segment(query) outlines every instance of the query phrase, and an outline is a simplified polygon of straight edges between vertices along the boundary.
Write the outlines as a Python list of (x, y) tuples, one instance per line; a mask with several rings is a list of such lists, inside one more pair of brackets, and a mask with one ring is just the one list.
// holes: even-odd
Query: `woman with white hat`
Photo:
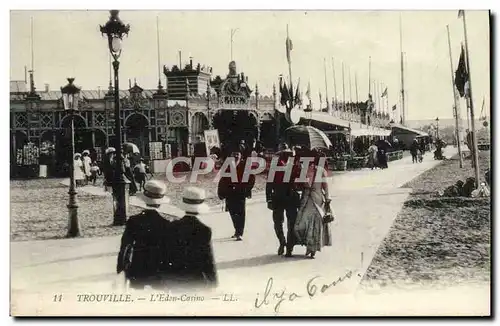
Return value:
[(184, 217), (164, 216), (158, 212), (159, 208), (168, 201), (165, 184), (158, 180), (149, 180), (144, 187), (144, 192), (137, 195), (138, 199), (142, 200), (146, 207), (142, 213), (129, 217), (122, 237), (120, 250), (117, 263), (117, 273), (124, 272), (132, 288), (141, 289), (147, 286), (163, 290), (177, 289), (182, 290), (212, 287), (217, 286), (217, 276), (211, 246), (211, 229), (198, 220), (197, 216), (208, 211), (208, 207), (205, 202), (205, 191), (199, 188), (191, 187), (185, 189), (182, 201), (181, 207), (186, 213)]

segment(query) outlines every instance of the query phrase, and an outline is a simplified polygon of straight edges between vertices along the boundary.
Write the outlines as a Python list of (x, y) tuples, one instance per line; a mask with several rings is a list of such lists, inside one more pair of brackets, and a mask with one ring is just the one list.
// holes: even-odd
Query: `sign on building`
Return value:
[(207, 155), (208, 157), (210, 154), (210, 150), (214, 147), (216, 147), (220, 149), (221, 145), (220, 144), (219, 134), (217, 129), (213, 129), (215, 130), (205, 130), (204, 133), (205, 139), (205, 143)]
[(150, 155), (150, 160), (160, 160), (164, 158), (163, 155), (163, 143), (161, 142), (151, 142), (149, 143)]

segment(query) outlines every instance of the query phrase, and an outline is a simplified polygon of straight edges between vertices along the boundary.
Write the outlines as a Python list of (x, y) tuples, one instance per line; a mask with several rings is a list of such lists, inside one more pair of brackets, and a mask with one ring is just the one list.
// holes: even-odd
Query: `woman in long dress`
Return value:
[(83, 162), (81, 158), (81, 154), (77, 152), (74, 156), (74, 177), (76, 185), (77, 186), (82, 186), (85, 179), (84, 168)]
[[(329, 205), (330, 200), (329, 195), (328, 185), (325, 179), (326, 175), (326, 170), (322, 167), (318, 167), (319, 160), (319, 156), (316, 156), (315, 160), (308, 168), (307, 177), (308, 181), (302, 184), (303, 191), (300, 206), (294, 228), (297, 239), (297, 244), (306, 246), (306, 255), (314, 259), (316, 251), (321, 251), (322, 246), (331, 246), (331, 235), (330, 224), (323, 223), (323, 218), (325, 214), (325, 205)], [(322, 173), (323, 178), (315, 178), (320, 173)]]
[(368, 157), (368, 165), (372, 170), (376, 167), (378, 163), (377, 160), (377, 156), (378, 148), (375, 143), (376, 142), (372, 142), (371, 146), (368, 149), (369, 156)]
[(90, 153), (88, 150), (84, 150), (82, 153), (82, 157), (83, 167), (84, 172), (86, 181), (87, 184), (91, 176), (91, 171), (90, 171), (92, 160), (90, 157)]

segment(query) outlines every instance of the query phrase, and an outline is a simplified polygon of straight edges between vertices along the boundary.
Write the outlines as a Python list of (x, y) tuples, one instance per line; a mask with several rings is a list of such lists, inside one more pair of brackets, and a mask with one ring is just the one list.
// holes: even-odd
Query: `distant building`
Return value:
[[(262, 141), (265, 147), (275, 148), (277, 140), (276, 92), (269, 96), (260, 95), (257, 87), (251, 89), (246, 76), (237, 73), (235, 61), (230, 63), (228, 75), (224, 79), (219, 76), (213, 78), (211, 69), (198, 66), (193, 68), (192, 62), (181, 70), (174, 66), (171, 70), (165, 67), (164, 72), (167, 79), (167, 89), (158, 84), (157, 89), (145, 90), (136, 83), (127, 90), (120, 90), (121, 108), (122, 140), (136, 143), (145, 158), (152, 160), (164, 160), (172, 157), (191, 155), (196, 142), (204, 142), (204, 130), (218, 129), (221, 141), (227, 144), (235, 143), (244, 138), (249, 144), (256, 140)], [(60, 171), (64, 164), (70, 161), (70, 147), (69, 120), (62, 103), (60, 90), (50, 91), (47, 86), (43, 92), (35, 91), (32, 72), (29, 89), (25, 82), (11, 81), (10, 88), (10, 114), (11, 160), (13, 167), (31, 164), (36, 161), (40, 148), (54, 148), (52, 154), (52, 163), (54, 171)], [(86, 149), (90, 149), (95, 159), (99, 160), (105, 148), (114, 145), (115, 136), (114, 125), (114, 91), (111, 85), (105, 93), (99, 90), (82, 90), (78, 113), (75, 117), (75, 151), (80, 152)]]

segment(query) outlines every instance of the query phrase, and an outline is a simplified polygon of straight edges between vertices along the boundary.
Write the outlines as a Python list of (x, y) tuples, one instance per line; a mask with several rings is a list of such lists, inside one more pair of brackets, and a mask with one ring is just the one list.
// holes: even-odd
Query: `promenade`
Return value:
[[(428, 153), (421, 164), (412, 164), (410, 156), (391, 163), (387, 170), (374, 170), (364, 169), (335, 175), (329, 180), (332, 203), (336, 218), (332, 225), (333, 246), (322, 249), (313, 261), (304, 257), (305, 247), (295, 247), (295, 257), (287, 259), (276, 255), (278, 244), (274, 233), (271, 213), (266, 207), (263, 194), (255, 194), (247, 207), (247, 216), (244, 241), (236, 242), (228, 238), (233, 234), (232, 224), (228, 213), (221, 211), (221, 207), (213, 207), (211, 213), (201, 217), (202, 221), (212, 228), (213, 248), (221, 286), (210, 296), (220, 298), (206, 301), (199, 306), (198, 314), (223, 312), (227, 314), (262, 315), (274, 314), (276, 300), (269, 300), (269, 304), (256, 308), (255, 300), (263, 297), (268, 281), (272, 278), (272, 293), (285, 291), (286, 295), (294, 293), (300, 296), (295, 300), (283, 302), (278, 309), (281, 314), (325, 314), (325, 305), (331, 305), (331, 313), (345, 311), (343, 306), (354, 300), (357, 286), (411, 190), (400, 187), (439, 163)], [(55, 293), (63, 293), (68, 300), (74, 300), (76, 293), (97, 291), (101, 293), (109, 293), (122, 283), (115, 273), (116, 257), (121, 237), (109, 237), (16, 242), (11, 242), (11, 283), (14, 307), (18, 299), (19, 311), (29, 311), (29, 307), (21, 302), (21, 297), (39, 301), (45, 311), (59, 311), (57, 303), (50, 302)], [(164, 315), (190, 313), (194, 309), (183, 305), (165, 305), (158, 313), (154, 305), (144, 306), (138, 304), (130, 308), (130, 314), (149, 313)], [(77, 304), (71, 301), (72, 313), (99, 314), (113, 314), (113, 309), (107, 306)], [(314, 278), (312, 284), (319, 288), (315, 297), (311, 298), (307, 291), (307, 283)], [(308, 304), (306, 312), (300, 302), (315, 299), (317, 311)], [(224, 294), (233, 296), (236, 301), (221, 306)], [(341, 277), (342, 281), (320, 293), (321, 286), (336, 281)], [(80, 191), (90, 191), (97, 194), (104, 191), (94, 187), (85, 187)], [(449, 157), (455, 154), (456, 148), (445, 148), (445, 155)], [(164, 212), (182, 214), (179, 210), (166, 206)], [(139, 205), (137, 198), (131, 197), (131, 205)], [(119, 303), (115, 309), (123, 311), (123, 305)], [(337, 296), (333, 305), (332, 295)]]

